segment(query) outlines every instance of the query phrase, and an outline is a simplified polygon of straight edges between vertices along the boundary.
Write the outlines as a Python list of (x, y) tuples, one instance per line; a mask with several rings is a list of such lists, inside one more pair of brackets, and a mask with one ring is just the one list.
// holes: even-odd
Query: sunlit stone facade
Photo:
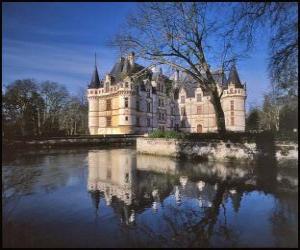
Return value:
[[(177, 130), (196, 133), (211, 132), (217, 132), (216, 118), (213, 106), (209, 94), (205, 92), (188, 76), (180, 72), (176, 72), (171, 79), (163, 75), (162, 71), (155, 68), (151, 70), (145, 68), (135, 62), (134, 53), (130, 53), (126, 58), (121, 57), (119, 61), (114, 66), (110, 73), (105, 76), (105, 79), (100, 80), (98, 74), (96, 65), (87, 93), (89, 105), (89, 130), (91, 135), (104, 134), (141, 134), (153, 131), (154, 129), (169, 130)], [(227, 130), (236, 131), (245, 131), (245, 109), (246, 89), (245, 84), (241, 84), (236, 68), (233, 65), (227, 81), (225, 74), (221, 71), (214, 71), (214, 78), (218, 84), (219, 93), (223, 92), (221, 99), (221, 103), (224, 111), (226, 126)]]

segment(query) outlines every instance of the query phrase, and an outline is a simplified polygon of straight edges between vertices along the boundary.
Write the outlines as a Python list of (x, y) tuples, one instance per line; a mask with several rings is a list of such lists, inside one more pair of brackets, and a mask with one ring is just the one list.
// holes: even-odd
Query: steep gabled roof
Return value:
[(121, 57), (119, 61), (119, 62), (116, 63), (110, 72), (110, 75), (114, 78), (115, 82), (117, 82), (121, 81), (128, 76), (130, 76), (144, 69), (144, 67), (136, 63), (135, 63), (132, 65), (130, 65), (129, 60), (122, 57)]

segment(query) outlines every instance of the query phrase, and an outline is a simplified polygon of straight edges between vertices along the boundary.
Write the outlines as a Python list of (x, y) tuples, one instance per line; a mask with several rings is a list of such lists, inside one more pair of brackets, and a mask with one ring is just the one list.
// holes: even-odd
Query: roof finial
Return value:
[(95, 53), (95, 68), (96, 66), (96, 51)]

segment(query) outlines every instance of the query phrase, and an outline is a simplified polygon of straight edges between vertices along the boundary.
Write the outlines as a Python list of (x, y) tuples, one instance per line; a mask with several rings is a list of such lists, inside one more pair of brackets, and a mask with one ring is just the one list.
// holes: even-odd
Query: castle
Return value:
[[(215, 112), (208, 93), (202, 90), (189, 75), (177, 71), (173, 77), (169, 78), (163, 74), (161, 69), (154, 67), (151, 69), (146, 68), (136, 63), (134, 54), (132, 51), (126, 58), (121, 57), (104, 79), (100, 80), (96, 64), (90, 84), (89, 83), (87, 94), (89, 106), (89, 131), (91, 135), (106, 134), (141, 134), (150, 132), (156, 129), (165, 130), (176, 130), (194, 133), (216, 132), (217, 128)], [(236, 67), (233, 65), (229, 74), (228, 79), (223, 71), (219, 70), (213, 72), (213, 76), (218, 85), (219, 92), (223, 91), (221, 98), (221, 104), (224, 112), (226, 129), (232, 131), (245, 131), (245, 111), (246, 85), (241, 83)]]

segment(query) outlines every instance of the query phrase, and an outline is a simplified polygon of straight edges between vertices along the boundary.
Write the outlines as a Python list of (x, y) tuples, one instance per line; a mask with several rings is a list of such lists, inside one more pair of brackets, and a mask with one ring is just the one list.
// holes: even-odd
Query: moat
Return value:
[(137, 154), (135, 148), (108, 149), (83, 148), (79, 149), (62, 149), (24, 152), (2, 162), (2, 220), (4, 247), (298, 247), (298, 164), (296, 159), (280, 163), (269, 159), (260, 161), (255, 164), (180, 161), (172, 158)]

